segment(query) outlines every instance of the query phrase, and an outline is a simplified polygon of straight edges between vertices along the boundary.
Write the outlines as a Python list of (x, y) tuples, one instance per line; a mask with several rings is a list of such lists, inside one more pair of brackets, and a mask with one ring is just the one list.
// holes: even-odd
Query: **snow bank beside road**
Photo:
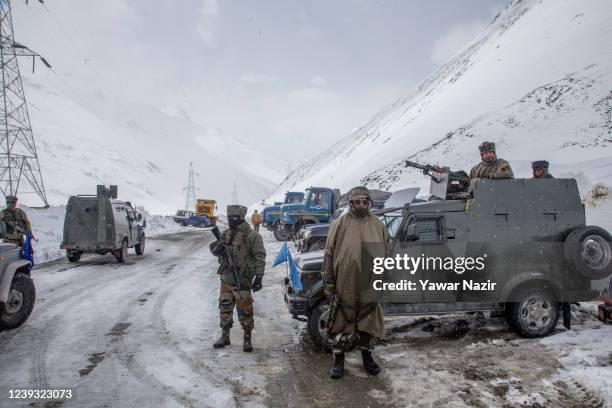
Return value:
[[(38, 208), (31, 208), (20, 206), (27, 214), (30, 220), (37, 241), (33, 242), (36, 263), (46, 262), (64, 257), (65, 252), (59, 248), (62, 241), (65, 211), (65, 206), (52, 206), (46, 209)], [(182, 227), (175, 223), (171, 216), (150, 215), (145, 212), (144, 216), (147, 222), (146, 230), (146, 235), (150, 237), (184, 231), (190, 227)]]

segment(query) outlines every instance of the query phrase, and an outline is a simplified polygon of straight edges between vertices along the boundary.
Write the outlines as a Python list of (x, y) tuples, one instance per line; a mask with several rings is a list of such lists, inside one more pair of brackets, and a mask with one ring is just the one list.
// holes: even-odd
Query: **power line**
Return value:
[(106, 81), (95, 67), (94, 65), (86, 63), (88, 60), (92, 61), (81, 49), (81, 48), (67, 30), (60, 22), (59, 20), (44, 3), (41, 2), (45, 10), (64, 35), (68, 40), (75, 50), (77, 54), (81, 57), (85, 64), (94, 74), (98, 79), (102, 88), (112, 96), (126, 115), (136, 122), (137, 122), (129, 109), (125, 106), (120, 98), (111, 90)]

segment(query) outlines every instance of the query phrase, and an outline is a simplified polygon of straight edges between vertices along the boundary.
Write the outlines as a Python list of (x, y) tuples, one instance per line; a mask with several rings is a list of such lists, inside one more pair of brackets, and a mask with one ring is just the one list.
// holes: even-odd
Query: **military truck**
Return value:
[(280, 220), (274, 232), (275, 238), (279, 241), (283, 241), (292, 238), (296, 238), (301, 228), (306, 225), (311, 224), (326, 223), (330, 221), (334, 213), (339, 207), (341, 197), (340, 190), (323, 187), (311, 187), (305, 190), (305, 198), (303, 202), (299, 203), (282, 205), (280, 209)]
[[(472, 183), (471, 191), (459, 194), (450, 187), (448, 168), (441, 174), (432, 174), (429, 201), (406, 204), (402, 209), (402, 219), (394, 238), (387, 248), (387, 257), (405, 254), (416, 258), (428, 251), (436, 251), (455, 258), (471, 256), (484, 250), (495, 260), (488, 272), (489, 276), (500, 278), (499, 299), (450, 292), (438, 301), (420, 292), (390, 291), (380, 300), (386, 315), (411, 315), (484, 312), (504, 315), (511, 328), (521, 336), (529, 338), (547, 336), (553, 332), (561, 316), (566, 327), (570, 327), (569, 302), (594, 300), (600, 292), (592, 288), (593, 281), (612, 275), (612, 236), (603, 228), (585, 225), (585, 212), (575, 179), (515, 179), (499, 180), (481, 179)], [(328, 307), (320, 274), (323, 252), (319, 251), (294, 256), (302, 289), (296, 292), (294, 282), (285, 277), (285, 299), (289, 312), (298, 320), (307, 320), (309, 333), (316, 344), (323, 347), (324, 330)]]
[(134, 248), (137, 255), (143, 255), (145, 248), (145, 235), (146, 219), (132, 207), (130, 202), (122, 201), (117, 199), (117, 187), (113, 185), (108, 188), (102, 185), (98, 185), (96, 195), (79, 195), (70, 197), (66, 206), (66, 213), (64, 223), (63, 240), (59, 248), (66, 250), (66, 256), (70, 262), (78, 262), (83, 254), (92, 253), (103, 255), (109, 253), (113, 254), (119, 263), (125, 262), (128, 255), (128, 248)]
[(267, 230), (273, 231), (277, 228), (280, 217), (280, 209), (281, 205), (286, 204), (292, 204), (301, 203), (304, 198), (304, 192), (287, 191), (283, 202), (274, 202), (274, 205), (266, 207), (262, 212), (263, 225)]
[[(22, 253), (18, 245), (11, 243), (0, 243), (0, 331), (14, 329), (23, 325), (33, 311), (36, 297), (36, 293), (34, 283), (31, 277), (32, 261), (22, 258)], [(3, 222), (0, 221), (0, 238), (4, 238), (6, 234), (6, 228)]]

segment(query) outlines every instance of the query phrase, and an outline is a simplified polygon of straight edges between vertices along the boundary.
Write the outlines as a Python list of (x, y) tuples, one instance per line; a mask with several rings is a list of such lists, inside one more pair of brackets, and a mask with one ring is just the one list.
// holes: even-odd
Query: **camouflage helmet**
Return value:
[(16, 196), (8, 195), (4, 198), (6, 198), (6, 204), (17, 203), (18, 200)]
[(228, 205), (227, 208), (227, 216), (238, 216), (242, 218), (246, 215), (247, 209), (247, 208), (241, 205)]
[(549, 162), (545, 160), (539, 160), (537, 161), (533, 161), (532, 164), (532, 169), (541, 168), (548, 169), (549, 167)]
[(371, 200), (370, 191), (364, 186), (359, 186), (352, 188), (348, 193), (348, 200), (363, 199), (367, 199)]
[(486, 141), (484, 142), (482, 142), (479, 146), (479, 150), (481, 154), (487, 152), (491, 151), (495, 153), (496, 149), (495, 143)]

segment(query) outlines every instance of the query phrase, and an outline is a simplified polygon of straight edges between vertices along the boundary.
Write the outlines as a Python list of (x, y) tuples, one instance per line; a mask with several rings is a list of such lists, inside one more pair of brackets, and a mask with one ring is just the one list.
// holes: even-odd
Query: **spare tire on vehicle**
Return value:
[(565, 259), (569, 264), (572, 267), (585, 278), (593, 280), (605, 279), (612, 274), (612, 237), (605, 229), (595, 226), (583, 226), (576, 228), (570, 232), (566, 239), (563, 250), (563, 254)]

